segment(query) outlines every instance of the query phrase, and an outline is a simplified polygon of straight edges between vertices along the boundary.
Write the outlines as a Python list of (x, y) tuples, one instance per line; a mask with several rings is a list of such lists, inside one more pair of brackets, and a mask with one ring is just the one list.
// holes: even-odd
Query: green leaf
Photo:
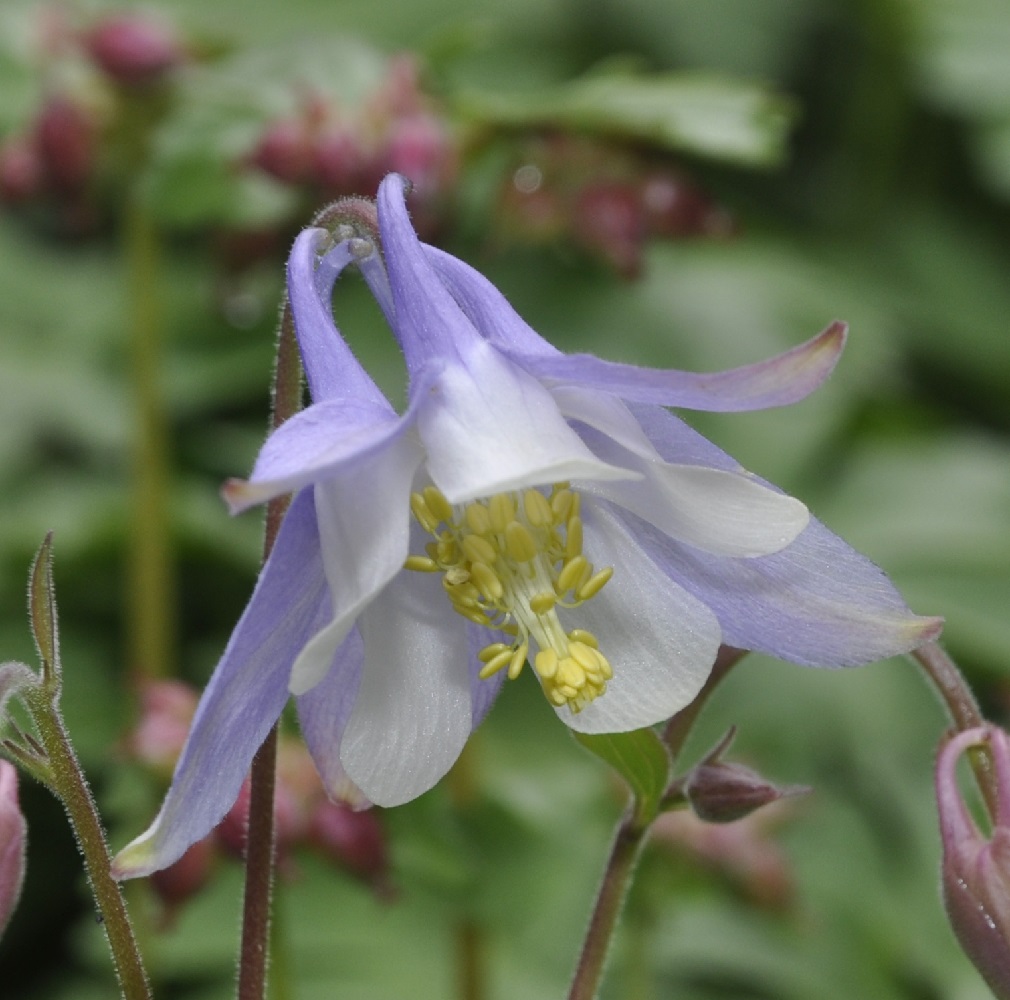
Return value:
[(653, 729), (645, 728), (629, 732), (605, 734), (588, 734), (572, 732), (576, 741), (619, 773), (628, 785), (634, 797), (636, 820), (641, 823), (648, 823), (658, 814), (661, 799), (671, 779), (671, 762), (666, 747)]
[(45, 537), (31, 568), (29, 588), (29, 600), (31, 627), (40, 656), (43, 681), (58, 686), (60, 669), (58, 628), (55, 595), (52, 577), (52, 532)]
[(600, 132), (710, 158), (752, 166), (769, 167), (778, 164), (784, 156), (788, 132), (795, 115), (789, 101), (761, 86), (708, 74), (665, 74), (648, 76), (615, 72), (595, 74), (548, 90), (515, 95), (468, 94), (461, 97), (462, 110), (473, 117), (496, 125), (561, 127)]

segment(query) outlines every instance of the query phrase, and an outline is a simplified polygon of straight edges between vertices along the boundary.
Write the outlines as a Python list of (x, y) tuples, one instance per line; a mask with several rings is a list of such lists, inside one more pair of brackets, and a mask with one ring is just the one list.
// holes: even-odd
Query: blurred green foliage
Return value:
[[(1010, 6), (999, 0), (522, 0), (512, 2), (262, 0), (166, 0), (160, 5), (190, 30), (234, 45), (234, 55), (192, 80), (193, 101), (159, 133), (146, 196), (172, 233), (164, 257), (165, 389), (171, 433), (171, 516), (180, 676), (202, 685), (253, 585), (259, 553), (259, 518), (228, 519), (216, 495), (221, 478), (247, 471), (263, 434), (283, 252), (227, 285), (199, 225), (284, 218), (291, 196), (267, 181), (229, 186), (223, 158), (247, 147), (262, 116), (285, 104), (293, 78), (375, 72), (356, 35), (387, 51), (420, 50), (450, 105), (493, 128), (551, 121), (649, 141), (664, 92), (639, 81), (684, 70), (776, 98), (751, 152), (722, 159), (679, 130), (663, 139), (738, 222), (732, 240), (652, 243), (641, 280), (628, 284), (575, 252), (500, 246), (483, 235), (488, 211), (479, 170), (463, 180), (459, 237), (448, 246), (486, 271), (534, 326), (560, 346), (643, 363), (707, 370), (750, 362), (799, 342), (838, 317), (851, 323), (850, 345), (834, 378), (812, 398), (789, 409), (751, 415), (690, 415), (688, 419), (755, 471), (802, 497), (823, 520), (888, 570), (917, 612), (947, 616), (946, 644), (967, 668), (991, 717), (1005, 723), (1010, 694)], [(945, 719), (909, 662), (890, 662), (854, 671), (822, 672), (749, 657), (714, 698), (689, 749), (700, 754), (732, 723), (740, 727), (733, 753), (775, 779), (813, 785), (816, 792), (752, 835), (780, 882), (770, 898), (754, 870), (709, 861), (674, 831), (654, 838), (633, 893), (604, 996), (617, 1000), (842, 1000), (982, 1000), (988, 992), (957, 949), (940, 909), (931, 761)], [(400, 899), (390, 904), (308, 858), (280, 886), (278, 914), (277, 998), (444, 998), (457, 995), (458, 927), (480, 926), (488, 997), (557, 998), (565, 989), (621, 798), (602, 767), (570, 740), (526, 678), (506, 691), (476, 739), (470, 767), (479, 794), (459, 808), (445, 786), (387, 816)], [(66, 678), (65, 712), (119, 847), (149, 819), (158, 795), (122, 767), (117, 746), (134, 712), (124, 684), (124, 566), (129, 524), (132, 406), (126, 355), (124, 265), (112, 233), (87, 241), (40, 235), (24, 221), (0, 216), (0, 656), (34, 661), (24, 614), (24, 573), (46, 530), (54, 530)], [(108, 962), (59, 809), (25, 781), (31, 836), (26, 897), (0, 949), (0, 995), (11, 1000), (87, 1000), (115, 996)], [(144, 932), (161, 997), (210, 1000), (230, 995), (238, 918), (239, 869), (226, 865), (167, 933)], [(343, 329), (392, 394), (402, 394), (402, 376), (375, 311), (352, 280), (336, 299)], [(37, 96), (10, 58), (0, 66), (0, 122), (15, 122)], [(131, 888), (143, 924), (150, 925), (151, 900)], [(572, 78), (607, 62), (609, 70), (575, 86)]]

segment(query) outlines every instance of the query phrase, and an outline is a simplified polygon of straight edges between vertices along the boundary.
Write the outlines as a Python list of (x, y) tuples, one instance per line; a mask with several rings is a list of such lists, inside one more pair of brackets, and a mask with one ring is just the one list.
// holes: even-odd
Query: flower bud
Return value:
[(756, 772), (746, 766), (721, 760), (721, 755), (727, 750), (735, 735), (735, 730), (731, 729), (715, 748), (690, 773), (684, 781), (684, 793), (696, 815), (708, 823), (731, 823), (748, 815), (761, 807), (786, 797), (805, 793), (810, 790), (802, 786), (779, 787), (769, 782)]
[(44, 174), (36, 144), (27, 136), (13, 136), (4, 142), (0, 149), (0, 199), (9, 204), (17, 204), (31, 199), (41, 192), (44, 182)]
[(172, 680), (154, 680), (145, 684), (140, 695), (140, 718), (136, 727), (127, 739), (126, 746), (130, 755), (155, 771), (170, 777), (186, 739), (197, 706), (197, 695), (184, 683)]
[[(944, 900), (950, 923), (961, 945), (995, 995), (1002, 1000), (1010, 999), (1010, 736), (995, 727), (986, 726), (957, 734), (941, 748), (936, 765), (936, 786), (943, 854), (941, 873)], [(956, 768), (958, 760), (964, 751), (989, 742), (997, 786), (998, 809), (989, 838), (983, 836), (968, 812), (957, 785)]]
[(177, 66), (183, 59), (183, 49), (175, 32), (165, 21), (137, 12), (125, 12), (105, 17), (88, 35), (84, 43), (92, 58), (109, 77), (122, 84), (134, 86), (152, 83)]
[(36, 123), (36, 139), (41, 165), (48, 184), (53, 190), (61, 192), (76, 192), (83, 188), (90, 177), (94, 161), (94, 124), (85, 109), (69, 98), (57, 96), (49, 99), (42, 109)]
[(601, 256), (624, 277), (632, 278), (640, 274), (643, 248), (646, 235), (645, 221), (638, 193), (631, 185), (616, 181), (600, 181), (585, 185), (579, 193), (574, 206), (573, 228), (576, 239), (587, 249)]
[(389, 863), (385, 834), (373, 809), (355, 810), (346, 804), (323, 800), (318, 804), (309, 821), (309, 841), (325, 856), (347, 871), (381, 891), (387, 886)]
[(27, 831), (26, 823), (19, 806), (17, 772), (13, 765), (4, 760), (0, 760), (0, 936), (5, 930), (20, 897), (25, 872)]
[[(216, 828), (215, 833), (218, 844), (228, 853), (238, 858), (245, 858), (249, 821), (251, 787), (248, 778), (243, 784), (235, 803)], [(280, 781), (275, 787), (274, 811), (275, 845), (278, 864), (285, 865), (292, 847), (302, 833), (299, 811), (293, 797)]]
[(212, 837), (206, 837), (194, 843), (177, 861), (165, 868), (154, 872), (150, 877), (150, 883), (164, 907), (164, 923), (170, 923), (179, 908), (203, 889), (209, 880), (212, 872), (215, 854), (215, 847)]
[(309, 135), (303, 121), (292, 119), (276, 120), (266, 127), (250, 157), (250, 162), (279, 181), (289, 184), (303, 183), (308, 177), (311, 165), (312, 150)]

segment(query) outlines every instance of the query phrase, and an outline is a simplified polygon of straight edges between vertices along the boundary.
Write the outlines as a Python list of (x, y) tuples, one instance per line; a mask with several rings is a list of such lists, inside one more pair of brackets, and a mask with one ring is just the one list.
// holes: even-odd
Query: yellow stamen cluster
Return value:
[(404, 567), (418, 572), (441, 572), (443, 587), (455, 611), (476, 624), (496, 629), (513, 638), (511, 643), (492, 643), (479, 652), (482, 679), (506, 668), (510, 679), (518, 678), (529, 655), (531, 637), (539, 648), (532, 662), (549, 702), (559, 707), (566, 705), (576, 713), (605, 692), (612, 670), (593, 633), (578, 629), (565, 632), (558, 618), (557, 607), (573, 608), (597, 595), (614, 573), (610, 567), (597, 571), (584, 555), (580, 495), (564, 483), (554, 485), (548, 494), (535, 489), (497, 494), (487, 499), (453, 507), (436, 487), (429, 486), (411, 496), (411, 511), (418, 522), (435, 539), (426, 545), (426, 556), (411, 555)]

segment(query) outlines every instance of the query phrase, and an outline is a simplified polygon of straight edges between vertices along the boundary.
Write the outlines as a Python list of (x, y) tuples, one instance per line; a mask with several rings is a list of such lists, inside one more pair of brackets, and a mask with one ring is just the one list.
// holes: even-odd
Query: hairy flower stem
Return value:
[(65, 807), (75, 836), (82, 853), (89, 881), (98, 909), (98, 915), (107, 936), (117, 976), (124, 1000), (150, 1000), (152, 993), (120, 887), (111, 875), (111, 859), (98, 811), (51, 692), (41, 687), (24, 695), (24, 701), (31, 715), (46, 756), (49, 786)]
[(606, 959), (618, 922), (650, 824), (642, 824), (636, 820), (634, 807), (629, 807), (618, 826), (580, 955), (575, 975), (568, 996), (568, 1000), (593, 1000), (597, 995)]
[[(972, 691), (952, 658), (935, 642), (929, 642), (912, 651), (910, 655), (918, 662), (944, 703), (954, 727), (960, 732), (985, 726), (985, 720)], [(988, 745), (971, 748), (969, 752), (970, 762), (991, 819), (996, 820), (998, 798), (991, 754)]]
[[(620, 821), (584, 941), (569, 995), (569, 1000), (591, 1000), (597, 995), (606, 959), (623, 907), (624, 901), (632, 883), (641, 849), (645, 842), (655, 816), (643, 818), (638, 815), (637, 803), (633, 801)], [(670, 752), (671, 764), (675, 762), (707, 701), (720, 682), (748, 651), (722, 645), (709, 676), (700, 692), (692, 702), (669, 720), (663, 732), (663, 740)]]
[[(249, 820), (246, 844), (246, 874), (243, 908), (242, 936), (236, 997), (240, 1000), (265, 1000), (266, 996), (275, 852), (274, 809), (278, 728), (275, 724), (254, 758), (251, 774)], [(275, 429), (300, 409), (302, 394), (302, 369), (290, 306), (285, 304), (281, 318), (272, 390), (271, 431)], [(264, 533), (263, 562), (267, 559), (272, 549), (289, 503), (289, 497), (276, 498), (268, 505)]]

